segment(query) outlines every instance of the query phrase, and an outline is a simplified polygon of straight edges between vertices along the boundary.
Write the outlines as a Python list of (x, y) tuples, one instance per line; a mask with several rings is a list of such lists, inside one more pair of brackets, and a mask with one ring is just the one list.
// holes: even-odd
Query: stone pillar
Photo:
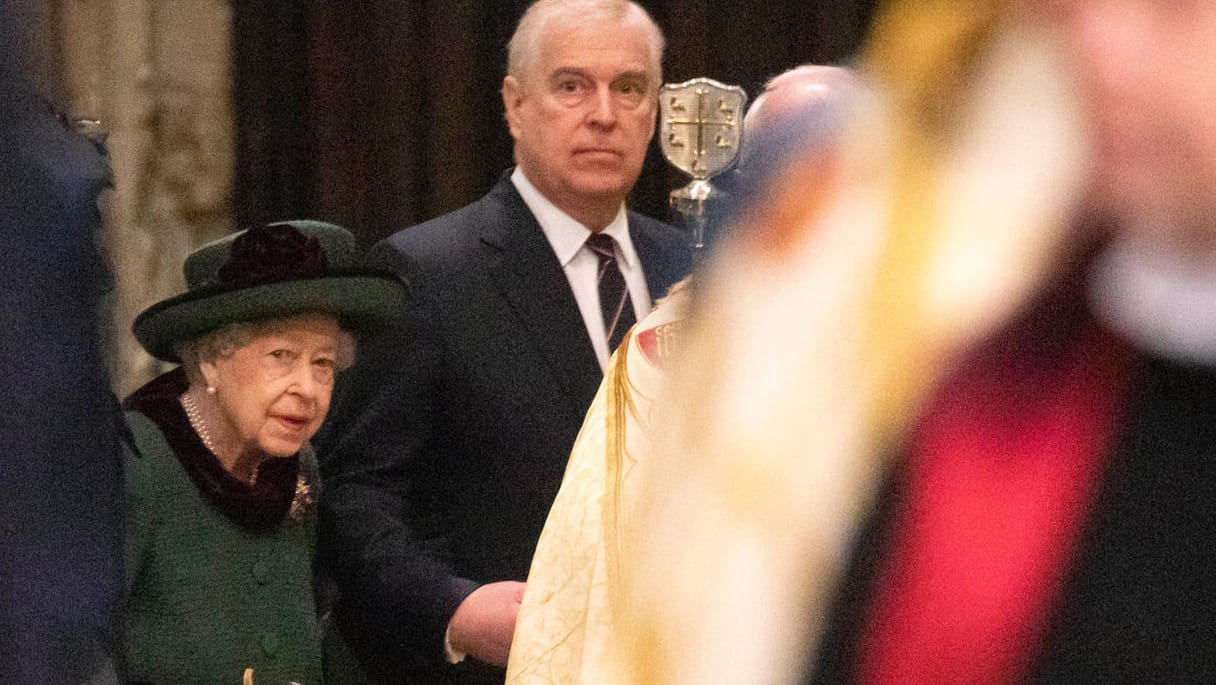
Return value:
[(184, 290), (180, 266), (186, 254), (196, 246), (232, 230), (231, 190), (234, 166), (233, 76), (231, 55), (232, 9), (227, 0), (55, 0), (54, 22), (59, 76), (71, 115), (100, 119), (113, 163), (115, 189), (104, 204), (107, 248), (116, 279), (112, 307), (111, 373), (116, 392), (123, 396), (164, 368), (140, 350), (129, 330), (136, 315), (151, 303)]

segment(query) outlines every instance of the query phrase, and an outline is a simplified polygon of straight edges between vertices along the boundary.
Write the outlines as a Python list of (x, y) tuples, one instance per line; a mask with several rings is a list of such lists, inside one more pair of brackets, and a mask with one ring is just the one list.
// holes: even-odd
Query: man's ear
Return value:
[(502, 91), (502, 96), (504, 108), (504, 114), (512, 137), (518, 139), (521, 124), (519, 111), (524, 98), (523, 89), (518, 79), (511, 75), (504, 76)]

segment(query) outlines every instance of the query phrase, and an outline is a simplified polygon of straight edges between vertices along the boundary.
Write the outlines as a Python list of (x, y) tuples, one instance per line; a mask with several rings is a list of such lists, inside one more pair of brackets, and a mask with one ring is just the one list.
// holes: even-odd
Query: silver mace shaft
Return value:
[(707, 179), (695, 179), (687, 185), (671, 192), (669, 199), (673, 210), (683, 216), (690, 233), (690, 242), (694, 251), (694, 258), (699, 257), (705, 248), (705, 233), (711, 216), (718, 211), (717, 207), (725, 197), (723, 193), (710, 184)]

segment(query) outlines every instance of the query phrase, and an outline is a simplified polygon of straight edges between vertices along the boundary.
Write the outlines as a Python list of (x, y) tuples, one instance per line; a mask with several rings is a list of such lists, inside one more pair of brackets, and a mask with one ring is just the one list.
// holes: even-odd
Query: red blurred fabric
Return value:
[(903, 502), (894, 517), (888, 551), (876, 573), (876, 593), (863, 621), (858, 682), (869, 684), (899, 683), (970, 684), (1015, 682), (1024, 675), (1067, 571), (1075, 543), (1098, 486), (1126, 392), (1130, 353), (1110, 336), (1090, 325), (1062, 349), (1046, 355), (1011, 355), (1004, 348), (973, 359), (944, 383), (910, 440)]

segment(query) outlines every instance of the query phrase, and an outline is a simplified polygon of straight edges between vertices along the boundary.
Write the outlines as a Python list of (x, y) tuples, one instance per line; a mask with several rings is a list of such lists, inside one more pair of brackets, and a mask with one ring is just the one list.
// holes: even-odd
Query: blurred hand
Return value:
[(470, 594), (459, 606), (449, 622), (449, 637), (452, 648), (469, 656), (490, 664), (506, 667), (517, 617), (526, 584), (518, 581), (503, 581), (483, 585)]

